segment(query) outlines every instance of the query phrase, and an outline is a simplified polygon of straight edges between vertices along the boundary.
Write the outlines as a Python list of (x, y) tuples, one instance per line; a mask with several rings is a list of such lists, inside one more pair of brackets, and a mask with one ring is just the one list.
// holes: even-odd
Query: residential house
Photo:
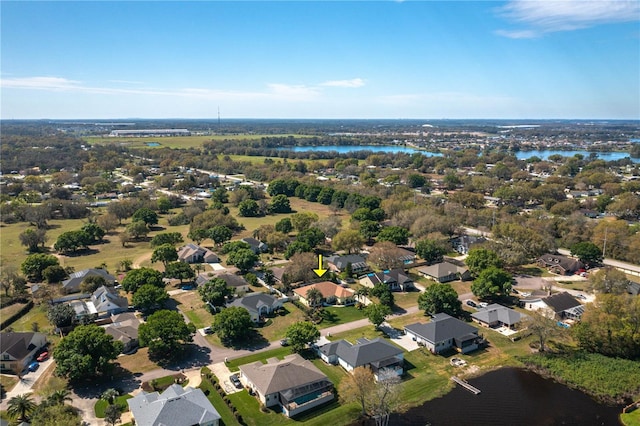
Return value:
[(430, 323), (416, 323), (408, 325), (404, 327), (405, 333), (413, 338), (418, 344), (422, 344), (433, 353), (437, 354), (450, 349), (454, 349), (464, 354), (476, 350), (479, 346), (481, 339), (478, 334), (478, 329), (462, 321), (452, 317), (445, 313), (437, 313)]
[(486, 242), (488, 240), (484, 237), (480, 236), (474, 236), (465, 235), (452, 239), (451, 242), (453, 247), (458, 253), (463, 254), (468, 254), (470, 249), (478, 247)]
[(333, 384), (312, 362), (304, 359), (298, 354), (287, 355), (282, 361), (272, 357), (265, 365), (260, 361), (239, 366), (241, 377), (248, 387), (255, 393), (262, 404), (266, 407), (281, 407), (283, 414), (290, 418), (334, 399)]
[(545, 254), (538, 259), (537, 264), (542, 267), (546, 268), (551, 272), (560, 275), (572, 275), (579, 271), (584, 269), (585, 265), (577, 259), (573, 259), (563, 255)]
[(36, 354), (47, 345), (46, 335), (38, 332), (2, 332), (0, 335), (0, 371), (20, 372), (31, 362)]
[(75, 310), (77, 319), (87, 316), (94, 316), (98, 318), (103, 318), (123, 312), (128, 309), (128, 299), (119, 295), (119, 291), (112, 287), (101, 286), (92, 293), (89, 298), (85, 298), (78, 300), (70, 300), (69, 305)]
[(252, 320), (256, 323), (261, 321), (263, 317), (270, 314), (279, 309), (282, 308), (283, 300), (266, 293), (260, 292), (248, 294), (241, 298), (239, 298), (228, 304), (228, 306), (236, 306), (245, 308), (250, 313)]
[(416, 258), (416, 254), (414, 250), (410, 250), (406, 248), (402, 247), (397, 247), (398, 249), (398, 255), (399, 253), (398, 259), (406, 268), (411, 267), (412, 264), (415, 263)]
[(351, 372), (358, 367), (367, 367), (371, 369), (376, 379), (379, 379), (379, 372), (384, 369), (393, 372), (400, 377), (403, 373), (404, 352), (401, 349), (381, 338), (370, 340), (363, 338), (359, 338), (354, 345), (345, 340), (334, 341), (317, 348), (318, 355), (327, 363), (342, 366), (347, 372)]
[(577, 299), (567, 292), (563, 292), (544, 297), (533, 295), (520, 300), (520, 304), (527, 310), (536, 311), (549, 318), (560, 320), (570, 319), (573, 320), (579, 320), (584, 311), (584, 307)]
[(285, 268), (283, 267), (271, 267), (271, 270), (273, 274), (274, 280), (278, 283), (282, 283), (284, 276), (285, 272)]
[(138, 328), (141, 322), (135, 314), (131, 312), (111, 316), (111, 323), (104, 326), (106, 334), (113, 336), (114, 340), (121, 341), (124, 345), (123, 353), (131, 352), (133, 350), (138, 347)]
[(250, 287), (248, 282), (243, 276), (234, 274), (225, 273), (216, 274), (214, 278), (219, 278), (225, 281), (228, 287), (232, 288), (235, 294), (242, 294), (246, 293), (250, 291)]
[(106, 270), (102, 269), (94, 268), (90, 268), (75, 272), (70, 275), (69, 279), (63, 281), (63, 290), (67, 293), (72, 293), (80, 291), (80, 286), (83, 281), (87, 278), (93, 276), (98, 276), (104, 278), (108, 286), (109, 285), (113, 285), (115, 282), (115, 277), (109, 274)]
[(448, 261), (444, 261), (439, 263), (427, 266), (424, 266), (417, 268), (418, 273), (425, 277), (436, 281), (442, 283), (459, 280), (465, 281), (471, 279), (471, 275), (468, 269), (465, 267), (457, 265)]
[(471, 315), (472, 319), (483, 326), (492, 328), (507, 327), (511, 329), (516, 329), (519, 323), (528, 316), (519, 312), (501, 305), (499, 304), (492, 304), (480, 309)]
[(360, 274), (365, 272), (369, 270), (369, 266), (366, 262), (365, 258), (359, 255), (335, 255), (326, 258), (327, 264), (330, 270), (340, 273), (346, 270), (347, 265), (351, 264), (351, 269), (354, 274)]
[(130, 410), (137, 426), (163, 426), (167, 425), (176, 426), (218, 426), (221, 417), (201, 389), (189, 387), (183, 388), (177, 384), (173, 384), (161, 393), (156, 392), (150, 393), (142, 392), (127, 401)]
[(627, 288), (627, 292), (632, 295), (636, 296), (640, 295), (640, 283), (635, 282), (633, 281), (629, 281)]
[(369, 273), (360, 280), (361, 285), (372, 288), (378, 284), (385, 284), (393, 291), (408, 291), (414, 288), (414, 283), (409, 274), (400, 269), (395, 269), (393, 270), (374, 273)]
[(298, 297), (300, 302), (307, 306), (311, 306), (310, 302), (307, 298), (307, 294), (310, 289), (317, 289), (322, 295), (322, 303), (329, 304), (336, 304), (343, 305), (351, 303), (354, 301), (355, 292), (348, 288), (343, 287), (332, 282), (324, 281), (297, 288), (293, 290)]
[(265, 243), (256, 239), (251, 237), (247, 237), (240, 240), (250, 245), (251, 249), (257, 254), (263, 253), (268, 251), (268, 245)]
[(219, 257), (215, 253), (210, 250), (197, 245), (192, 243), (182, 246), (178, 251), (178, 260), (184, 262), (191, 264), (192, 263), (219, 263), (220, 261)]

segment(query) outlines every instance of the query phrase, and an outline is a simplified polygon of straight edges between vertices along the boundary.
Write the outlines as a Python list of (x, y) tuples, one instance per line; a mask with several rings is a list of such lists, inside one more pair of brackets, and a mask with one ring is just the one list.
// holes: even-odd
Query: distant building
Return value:
[(138, 130), (114, 130), (108, 135), (111, 137), (152, 137), (175, 136), (190, 136), (191, 132), (187, 129), (140, 129)]

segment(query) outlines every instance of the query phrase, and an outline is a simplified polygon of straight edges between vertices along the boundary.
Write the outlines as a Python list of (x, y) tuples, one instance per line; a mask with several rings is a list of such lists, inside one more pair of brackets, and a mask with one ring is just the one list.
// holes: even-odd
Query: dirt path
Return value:
[(148, 261), (150, 261), (152, 254), (153, 253), (147, 253), (143, 255), (142, 255), (136, 259), (134, 261), (132, 264), (132, 268), (136, 269), (140, 268), (142, 263)]

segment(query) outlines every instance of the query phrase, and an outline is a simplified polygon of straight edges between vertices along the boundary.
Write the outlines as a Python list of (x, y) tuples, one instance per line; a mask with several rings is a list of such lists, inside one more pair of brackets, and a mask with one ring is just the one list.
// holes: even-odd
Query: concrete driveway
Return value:
[(385, 322), (380, 327), (381, 330), (390, 337), (391, 341), (400, 346), (409, 352), (418, 349), (418, 344), (409, 336), (400, 332), (400, 331), (393, 328), (389, 323)]
[(233, 373), (230, 371), (224, 362), (220, 362), (208, 366), (213, 373), (218, 379), (220, 384), (223, 388), (227, 394), (235, 393), (242, 390), (235, 387), (229, 378)]
[(14, 388), (7, 392), (2, 405), (4, 405), (10, 399), (15, 396), (32, 392), (32, 387), (42, 375), (46, 371), (51, 368), (54, 363), (53, 358), (50, 358), (43, 362), (39, 362), (40, 366), (35, 372), (29, 372), (23, 376), (21, 380), (14, 386)]

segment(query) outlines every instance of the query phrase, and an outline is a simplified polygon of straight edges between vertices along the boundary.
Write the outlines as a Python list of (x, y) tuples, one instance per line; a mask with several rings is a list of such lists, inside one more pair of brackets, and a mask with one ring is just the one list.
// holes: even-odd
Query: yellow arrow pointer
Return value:
[(313, 271), (315, 272), (318, 277), (322, 277), (327, 271), (327, 269), (324, 269), (323, 266), (323, 257), (322, 255), (318, 255), (318, 269), (314, 269)]

